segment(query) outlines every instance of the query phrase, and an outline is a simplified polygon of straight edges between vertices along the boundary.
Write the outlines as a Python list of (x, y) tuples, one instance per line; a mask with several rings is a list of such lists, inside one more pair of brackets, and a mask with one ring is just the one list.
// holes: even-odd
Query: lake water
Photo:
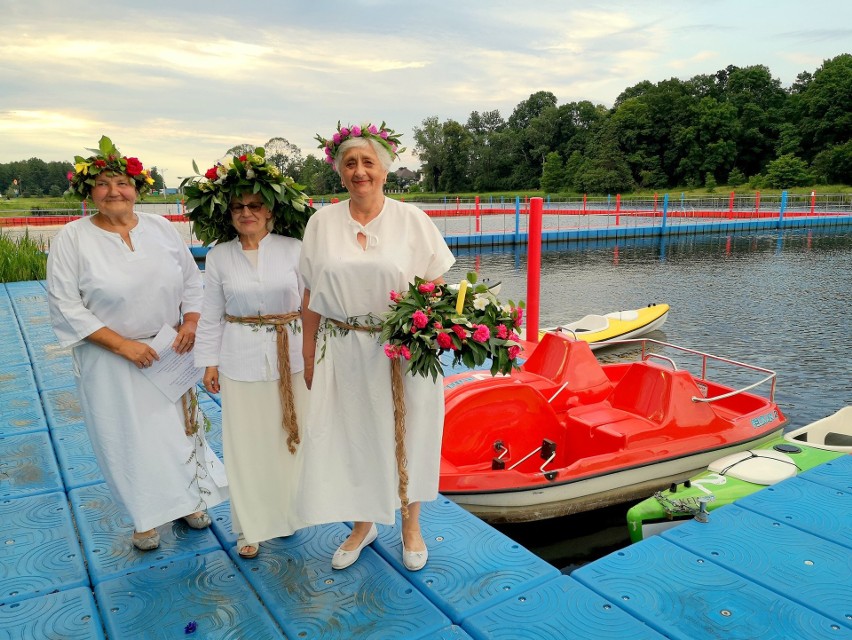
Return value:
[[(543, 328), (578, 319), (587, 314), (632, 309), (663, 302), (672, 305), (665, 327), (649, 337), (777, 371), (776, 401), (788, 419), (788, 429), (804, 425), (852, 403), (852, 376), (850, 372), (850, 306), (852, 302), (852, 230), (822, 234), (816, 231), (802, 230), (744, 235), (702, 235), (647, 239), (543, 246), (540, 323)], [(629, 505), (618, 506), (532, 524), (499, 525), (499, 529), (559, 568), (569, 570), (629, 544), (624, 516)], [(446, 277), (449, 282), (460, 281), (468, 271), (478, 271), (480, 278), (501, 282), (500, 299), (526, 299), (526, 257), (524, 247), (486, 252), (459, 251), (457, 263)], [(603, 351), (596, 352), (604, 359), (618, 357)]]

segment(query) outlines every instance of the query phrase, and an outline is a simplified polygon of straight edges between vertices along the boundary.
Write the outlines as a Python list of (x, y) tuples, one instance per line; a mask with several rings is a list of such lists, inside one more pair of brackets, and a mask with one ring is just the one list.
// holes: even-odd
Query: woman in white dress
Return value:
[(102, 473), (116, 501), (127, 510), (135, 526), (131, 544), (143, 551), (159, 546), (158, 526), (181, 517), (193, 528), (205, 528), (212, 522), (204, 509), (228, 499), (224, 467), (207, 444), (184, 398), (174, 403), (141, 372), (159, 358), (149, 342), (165, 325), (178, 329), (172, 348), (181, 355), (193, 349), (202, 296), (201, 274), (180, 234), (161, 216), (133, 212), (138, 195), (148, 189), (151, 179), (137, 158), (122, 156), (107, 137), (101, 139), (99, 153), (88, 158), (77, 157), (69, 191), (81, 199), (90, 198), (98, 213), (67, 224), (51, 243), (47, 266), (48, 299), (52, 324), (61, 345), (72, 347), (74, 370), (85, 424)]
[(404, 375), (405, 429), (402, 436), (396, 428), (391, 383), (391, 364), (378, 338), (375, 318), (388, 310), (390, 292), (405, 290), (416, 276), (439, 282), (455, 260), (436, 226), (421, 209), (385, 197), (382, 189), (399, 142), (395, 134), (383, 126), (341, 127), (330, 141), (319, 138), (351, 198), (316, 211), (305, 231), (300, 267), (306, 288), (303, 303), (305, 377), (313, 397), (305, 431), (301, 515), (311, 523), (354, 520), (352, 533), (331, 558), (334, 569), (348, 568), (377, 536), (375, 523), (394, 524), (396, 509), (402, 508), (403, 563), (411, 571), (424, 567), (428, 553), (419, 525), (420, 502), (437, 498), (444, 407), (442, 380)]
[[(305, 220), (310, 212), (300, 191), (291, 191), (293, 182), (266, 162), (259, 148), (256, 153), (225, 161), (187, 187), (191, 202), (199, 202), (188, 215), (205, 238), (218, 240), (206, 257), (204, 299), (195, 352), (195, 365), (204, 368), (204, 387), (211, 393), (221, 393), (224, 459), (229, 480), (232, 529), (238, 535), (237, 552), (244, 558), (256, 558), (262, 541), (289, 535), (304, 525), (296, 515), (294, 506), (301, 455), (299, 429), (309, 396), (304, 382), (300, 309), (303, 286), (298, 269), (301, 240), (271, 232), (277, 222)], [(221, 206), (195, 197), (212, 193)], [(281, 230), (301, 235), (301, 225), (292, 225)]]

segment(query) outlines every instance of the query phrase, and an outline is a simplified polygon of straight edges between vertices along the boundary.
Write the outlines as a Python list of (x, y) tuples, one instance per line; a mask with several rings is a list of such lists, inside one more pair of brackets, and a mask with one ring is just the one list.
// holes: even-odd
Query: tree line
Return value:
[(497, 110), (471, 113), (466, 123), (429, 117), (413, 132), (427, 190), (445, 192), (513, 191), (539, 188), (549, 193), (569, 192), (605, 194), (645, 189), (663, 189), (678, 186), (711, 188), (721, 184), (779, 188), (815, 184), (852, 184), (852, 54), (843, 54), (824, 62), (814, 73), (801, 72), (790, 89), (784, 89), (766, 66), (727, 67), (712, 74), (698, 75), (688, 80), (670, 79), (655, 83), (644, 81), (621, 92), (611, 109), (584, 100), (559, 105), (553, 92), (539, 91), (517, 105), (505, 121)]
[[(852, 54), (842, 54), (825, 62), (812, 73), (805, 71), (785, 90), (766, 66), (730, 67), (684, 80), (644, 81), (622, 91), (611, 108), (585, 101), (558, 104), (555, 94), (540, 90), (519, 103), (505, 120), (497, 110), (472, 111), (465, 123), (430, 115), (414, 131), (414, 154), (420, 159), (424, 190), (449, 193), (535, 190), (597, 194), (624, 193), (639, 189), (696, 188), (720, 185), (783, 188), (815, 184), (852, 184)], [(0, 165), (0, 193), (8, 196), (59, 196), (66, 190), (70, 162), (47, 162), (35, 158)], [(305, 187), (309, 196), (338, 192), (341, 181), (325, 161), (313, 155), (303, 156), (299, 147), (282, 137), (273, 137), (264, 145), (268, 160)], [(416, 188), (392, 173), (388, 177), (388, 188)], [(226, 151), (226, 155), (252, 151), (256, 145), (242, 143)], [(154, 188), (162, 188), (164, 181), (153, 166)]]

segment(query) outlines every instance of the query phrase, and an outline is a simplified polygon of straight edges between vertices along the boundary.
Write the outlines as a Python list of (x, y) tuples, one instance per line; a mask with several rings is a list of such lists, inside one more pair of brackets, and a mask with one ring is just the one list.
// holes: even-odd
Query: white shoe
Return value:
[(402, 541), (402, 557), (404, 566), (410, 571), (420, 571), (425, 565), (428, 558), (428, 549), (424, 549), (423, 551), (407, 551), (405, 548), (404, 537), (401, 537)]
[(355, 550), (344, 550), (339, 547), (335, 552), (332, 559), (332, 568), (338, 570), (344, 569), (350, 566), (357, 561), (362, 550), (373, 542), (377, 537), (378, 533), (376, 525), (372, 524), (370, 529), (362, 541)]

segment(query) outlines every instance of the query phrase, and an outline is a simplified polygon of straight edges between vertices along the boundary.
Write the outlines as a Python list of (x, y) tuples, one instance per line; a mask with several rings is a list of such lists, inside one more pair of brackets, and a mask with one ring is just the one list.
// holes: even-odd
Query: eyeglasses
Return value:
[(240, 213), (243, 208), (246, 208), (253, 213), (257, 212), (265, 205), (262, 203), (253, 202), (245, 204), (241, 203), (234, 203), (229, 206), (230, 212), (234, 214)]

